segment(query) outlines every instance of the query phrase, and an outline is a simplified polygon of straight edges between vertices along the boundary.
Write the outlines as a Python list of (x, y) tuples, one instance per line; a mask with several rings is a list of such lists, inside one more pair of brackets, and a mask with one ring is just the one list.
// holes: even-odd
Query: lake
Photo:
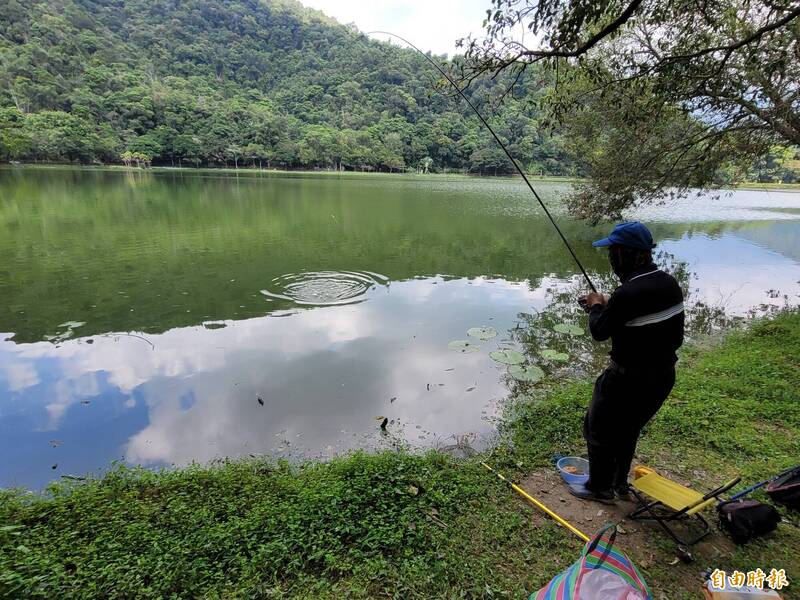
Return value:
[[(510, 390), (531, 385), (515, 382), (488, 352), (499, 349), (520, 349), (551, 378), (593, 371), (585, 356), (601, 357), (607, 348), (551, 329), (558, 323), (586, 324), (572, 298), (584, 287), (559, 239), (519, 180), (416, 176), (235, 174), (185, 171), (134, 172), (70, 169), (0, 168), (0, 333), (0, 485), (38, 488), (59, 477), (102, 473), (113, 460), (155, 468), (252, 454), (296, 458), (327, 457), (356, 448), (481, 446), (491, 441), (496, 419)], [(659, 260), (680, 271), (699, 331), (720, 321), (798, 302), (800, 286), (800, 192), (740, 190), (716, 198), (699, 196), (633, 214), (650, 224), (659, 244)], [(569, 219), (559, 207), (563, 184), (535, 183), (590, 272), (608, 292), (613, 286), (605, 254), (589, 245), (609, 229)], [(469, 327), (494, 327), (498, 336), (484, 341), (466, 335)], [(544, 347), (568, 354), (566, 363), (543, 358)]]

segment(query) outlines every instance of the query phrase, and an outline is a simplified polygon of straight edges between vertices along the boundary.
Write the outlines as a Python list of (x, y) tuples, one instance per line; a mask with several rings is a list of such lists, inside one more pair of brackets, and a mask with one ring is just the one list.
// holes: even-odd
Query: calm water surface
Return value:
[[(555, 333), (544, 323), (584, 322), (567, 295), (581, 286), (573, 264), (518, 181), (365, 176), (361, 177), (134, 173), (73, 170), (4, 169), (0, 171), (0, 332), (0, 485), (39, 487), (60, 476), (101, 472), (113, 460), (158, 467), (248, 454), (299, 457), (328, 456), (361, 447), (446, 447), (465, 440), (479, 446), (492, 436), (492, 422), (511, 386), (505, 367), (489, 359), (489, 350), (519, 348), (554, 377), (565, 368), (539, 359), (531, 340), (577, 355), (589, 340)], [(738, 316), (765, 305), (797, 304), (800, 283), (800, 193), (739, 191), (718, 198), (698, 197), (636, 214), (651, 223), (665, 261), (685, 264), (685, 281), (692, 301)], [(566, 233), (598, 280), (608, 280), (606, 256), (589, 245), (603, 231), (559, 215)], [(494, 326), (498, 337), (481, 342), (465, 335), (468, 327)], [(480, 344), (477, 353), (448, 350), (448, 342), (467, 339)], [(541, 191), (556, 206), (560, 185), (540, 184)], [(385, 435), (378, 428), (383, 417), (390, 419)]]

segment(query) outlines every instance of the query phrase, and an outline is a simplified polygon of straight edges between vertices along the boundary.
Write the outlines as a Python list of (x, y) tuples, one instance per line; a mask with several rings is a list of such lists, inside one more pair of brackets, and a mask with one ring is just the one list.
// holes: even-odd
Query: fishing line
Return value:
[(461, 97), (474, 112), (488, 130), (514, 166), (532, 193), (563, 242), (593, 292), (597, 290), (567, 239), (551, 214), (547, 207), (534, 188), (523, 170), (507, 148), (483, 116), (462, 90), (434, 60), (416, 46), (401, 36), (385, 31), (372, 31), (367, 34), (373, 33), (392, 36), (402, 41), (422, 55), (455, 89)]

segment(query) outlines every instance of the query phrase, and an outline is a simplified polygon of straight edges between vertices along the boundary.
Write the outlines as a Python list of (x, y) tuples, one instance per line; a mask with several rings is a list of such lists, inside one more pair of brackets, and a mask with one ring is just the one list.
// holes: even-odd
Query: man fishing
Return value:
[(675, 384), (676, 351), (683, 342), (684, 318), (683, 293), (675, 278), (661, 270), (653, 263), (652, 250), (655, 246), (651, 233), (646, 226), (638, 222), (626, 222), (616, 226), (609, 236), (593, 243), (594, 247), (607, 247), (610, 264), (621, 283), (609, 297), (594, 291), (578, 300), (589, 314), (589, 325), (592, 336), (597, 341), (612, 340), (609, 365), (596, 381), (592, 398), (584, 420), (583, 432), (587, 445), (591, 474), (585, 486), (570, 487), (570, 492), (579, 498), (613, 503), (616, 496), (625, 498), (628, 494), (628, 474), (641, 430), (660, 408)]
[(642, 223), (634, 222), (619, 224), (608, 237), (595, 242), (593, 246), (608, 246), (610, 263), (622, 283), (608, 299), (596, 291), (594, 284), (557, 223), (518, 162), (470, 99), (439, 64), (406, 39), (391, 33), (375, 31), (396, 37), (413, 48), (431, 64), (477, 116), (509, 159), (553, 226), (592, 291), (579, 300), (590, 314), (590, 327), (593, 337), (600, 342), (612, 337), (611, 364), (597, 380), (591, 403), (584, 422), (584, 430), (590, 461), (590, 477), (585, 486), (569, 490), (581, 498), (613, 503), (616, 494), (624, 497), (628, 492), (627, 477), (641, 428), (655, 415), (674, 385), (676, 350), (682, 345), (684, 316), (682, 293), (676, 279), (654, 266), (651, 251), (654, 246), (651, 233)]

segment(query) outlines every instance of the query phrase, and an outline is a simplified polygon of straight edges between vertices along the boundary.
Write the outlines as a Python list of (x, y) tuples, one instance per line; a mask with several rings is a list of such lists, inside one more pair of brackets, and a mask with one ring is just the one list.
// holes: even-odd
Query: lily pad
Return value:
[(486, 340), (491, 339), (497, 336), (497, 331), (495, 328), (487, 326), (483, 326), (481, 327), (473, 327), (467, 330), (467, 334), (480, 340)]
[(532, 365), (525, 366), (519, 365), (511, 365), (508, 369), (508, 373), (515, 379), (519, 381), (530, 382), (534, 383), (539, 381), (544, 377), (545, 373), (538, 366)]
[(489, 356), (497, 362), (509, 365), (518, 365), (523, 363), (525, 359), (523, 355), (520, 352), (512, 350), (498, 350), (490, 352)]
[(559, 352), (555, 350), (551, 349), (544, 349), (541, 351), (541, 355), (544, 359), (560, 362), (565, 362), (569, 360), (569, 356), (567, 353)]
[(577, 325), (568, 323), (559, 323), (554, 326), (553, 330), (557, 332), (574, 336), (579, 336), (584, 334), (583, 328)]
[(72, 337), (74, 333), (72, 329), (68, 329), (62, 333), (58, 335), (48, 335), (42, 336), (46, 341), (57, 342), (61, 342), (67, 339)]
[(475, 342), (466, 340), (456, 340), (452, 341), (448, 344), (448, 349), (454, 351), (465, 353), (479, 352), (479, 347)]

